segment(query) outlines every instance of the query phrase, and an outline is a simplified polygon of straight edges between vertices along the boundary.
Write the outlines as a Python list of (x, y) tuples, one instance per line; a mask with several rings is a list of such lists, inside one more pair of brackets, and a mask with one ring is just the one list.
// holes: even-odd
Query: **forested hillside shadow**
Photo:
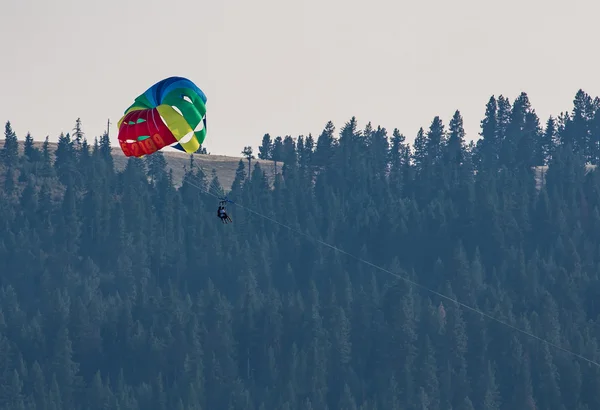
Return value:
[[(189, 156), (171, 157), (165, 152), (126, 161), (104, 136), (89, 144), (64, 134), (54, 150), (16, 136), (7, 122), (0, 165), (0, 409), (306, 409), (456, 409), (511, 410), (515, 409), (588, 410), (600, 408), (600, 325), (600, 173), (594, 168), (600, 158), (600, 100), (579, 91), (572, 110), (541, 125), (524, 92), (511, 102), (506, 97), (490, 97), (478, 142), (466, 143), (460, 112), (456, 111), (447, 124), (438, 116), (409, 143), (398, 129), (390, 131), (370, 124), (360, 128), (353, 117), (338, 130), (329, 122), (319, 136), (262, 137), (257, 162), (231, 161), (214, 175), (204, 168), (217, 168), (217, 159), (205, 158), (207, 167), (192, 166)], [(216, 217), (218, 197), (224, 191), (236, 202), (227, 206), (234, 223), (225, 225)], [(176, 176), (176, 165), (188, 165), (185, 172)]]

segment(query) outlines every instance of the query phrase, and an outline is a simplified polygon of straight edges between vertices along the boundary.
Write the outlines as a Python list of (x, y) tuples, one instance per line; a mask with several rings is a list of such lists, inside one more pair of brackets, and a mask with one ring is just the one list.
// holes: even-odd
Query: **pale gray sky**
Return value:
[[(258, 146), (264, 133), (283, 136), (313, 133), (315, 139), (330, 119), (338, 128), (355, 114), (361, 127), (369, 120), (392, 131), (397, 126), (411, 142), (420, 126), (428, 127), (434, 115), (440, 115), (446, 125), (457, 108), (464, 118), (468, 139), (476, 138), (487, 101), (492, 94), (508, 96), (512, 100), (522, 91), (527, 92), (541, 120), (572, 107), (572, 100), (579, 87), (593, 96), (600, 95), (599, 21), (600, 3), (596, 0), (451, 0), (252, 0), (187, 0), (183, 1), (133, 0), (1, 0), (0, 5), (0, 122), (10, 120), (21, 141), (29, 130), (37, 141), (49, 135), (51, 140), (73, 128), (76, 118), (81, 117), (88, 139), (102, 134), (108, 118), (115, 124), (134, 98), (161, 78), (176, 75), (188, 77), (204, 90), (208, 98), (208, 136), (204, 144), (211, 153), (239, 156), (244, 145)], [(114, 124), (110, 134), (117, 136)]]

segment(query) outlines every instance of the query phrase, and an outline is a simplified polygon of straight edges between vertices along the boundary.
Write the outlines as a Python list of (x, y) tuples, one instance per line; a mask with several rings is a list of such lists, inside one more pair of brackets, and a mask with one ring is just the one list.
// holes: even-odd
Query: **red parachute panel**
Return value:
[[(148, 109), (133, 111), (126, 115), (123, 119), (120, 126), (118, 138), (121, 148), (126, 156), (131, 156), (140, 157), (144, 155), (149, 155), (165, 147), (178, 142), (161, 118), (157, 109)], [(147, 137), (140, 141), (140, 137)]]

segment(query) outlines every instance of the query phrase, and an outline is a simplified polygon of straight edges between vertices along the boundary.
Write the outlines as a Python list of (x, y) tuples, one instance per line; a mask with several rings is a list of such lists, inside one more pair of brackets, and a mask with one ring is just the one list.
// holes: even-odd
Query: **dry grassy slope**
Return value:
[[(193, 154), (195, 164), (203, 169), (210, 180), (212, 170), (215, 169), (218, 178), (224, 189), (229, 190), (234, 180), (239, 161), (243, 157), (235, 157), (215, 155), (207, 155)], [(167, 164), (167, 169), (172, 169), (174, 181), (177, 186), (180, 186), (184, 173), (184, 166), (189, 165), (190, 161), (190, 155), (183, 152), (173, 150), (163, 151)], [(122, 170), (126, 165), (128, 159), (118, 147), (113, 147), (112, 152), (116, 170)], [(254, 163), (258, 162), (271, 181), (273, 177), (273, 162), (256, 159), (252, 161), (252, 168), (254, 168)], [(58, 144), (50, 142), (49, 145), (52, 156)], [(41, 149), (44, 142), (37, 141), (33, 144)], [(19, 140), (19, 146), (21, 153), (23, 149), (23, 142)], [(244, 158), (244, 164), (248, 173), (248, 162)], [(0, 147), (4, 145), (4, 141), (0, 139)]]
[[(202, 155), (194, 154), (194, 161), (198, 166), (202, 167), (209, 177), (214, 168), (222, 186), (227, 190), (231, 187), (239, 161), (242, 157), (234, 157), (215, 155)], [(174, 182), (178, 187), (181, 183), (184, 172), (184, 166), (189, 164), (190, 159), (188, 154), (174, 150), (172, 151), (163, 151), (168, 164), (167, 167), (173, 169)], [(113, 147), (113, 155), (115, 166), (118, 170), (122, 170), (125, 166), (128, 158), (124, 156), (121, 150)], [(547, 170), (547, 166), (537, 166), (535, 169), (536, 187), (540, 189), (545, 179), (545, 174)], [(273, 175), (273, 162), (255, 159), (253, 163), (257, 162), (261, 164), (262, 169), (267, 173), (268, 178), (272, 181)], [(51, 152), (54, 153), (57, 143), (49, 143)], [(586, 172), (596, 169), (594, 165), (586, 165)], [(34, 144), (41, 149), (44, 142), (36, 141)], [(20, 149), (22, 152), (23, 146), (22, 141), (20, 141)], [(0, 147), (4, 145), (3, 140), (0, 140)], [(244, 161), (248, 173), (247, 161)]]

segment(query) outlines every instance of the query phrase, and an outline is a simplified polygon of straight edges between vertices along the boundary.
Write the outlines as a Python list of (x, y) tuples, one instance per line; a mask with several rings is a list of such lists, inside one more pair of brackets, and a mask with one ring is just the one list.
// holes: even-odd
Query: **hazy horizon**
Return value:
[(181, 1), (169, 4), (152, 0), (109, 1), (85, 4), (59, 0), (53, 2), (6, 0), (0, 6), (0, 44), (5, 54), (1, 80), (0, 121), (10, 121), (21, 141), (29, 130), (35, 139), (55, 141), (61, 132), (71, 132), (79, 116), (89, 140), (102, 134), (110, 118), (112, 142), (116, 148), (116, 123), (135, 97), (164, 76), (180, 75), (192, 79), (208, 96), (208, 135), (204, 146), (213, 154), (239, 156), (244, 145), (258, 146), (264, 132), (276, 136), (313, 134), (315, 139), (330, 119), (338, 129), (354, 115), (362, 128), (369, 121), (387, 128), (389, 133), (396, 127), (412, 142), (419, 127), (427, 128), (434, 116), (439, 115), (447, 125), (456, 108), (463, 114), (468, 140), (476, 139), (489, 96), (503, 94), (513, 101), (522, 90), (527, 93), (543, 125), (548, 117), (570, 109), (578, 88), (596, 97), (600, 92), (595, 22), (600, 11), (600, 3), (588, 1), (509, 1), (501, 3), (477, 0), (407, 2), (336, 0), (285, 2), (272, 0), (213, 2)]

